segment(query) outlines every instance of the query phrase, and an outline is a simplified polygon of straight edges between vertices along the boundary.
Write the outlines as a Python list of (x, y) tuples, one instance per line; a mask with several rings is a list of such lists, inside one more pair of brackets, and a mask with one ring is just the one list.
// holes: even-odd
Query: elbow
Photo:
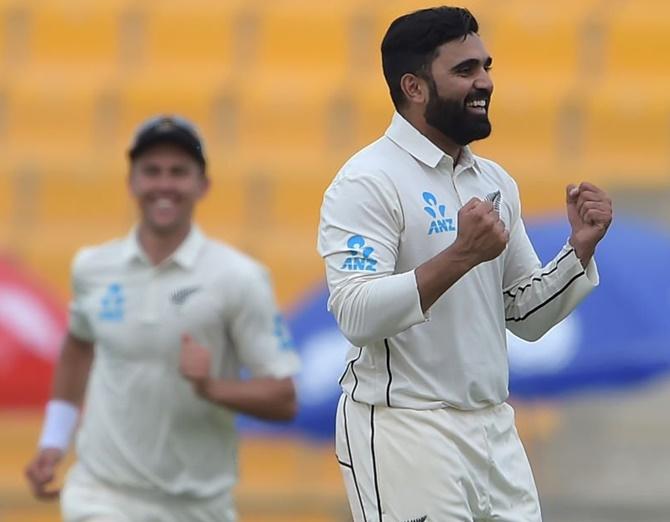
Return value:
[(285, 404), (281, 415), (278, 420), (283, 421), (290, 421), (294, 420), (297, 415), (298, 411), (298, 405), (296, 400), (294, 400), (289, 403)]
[(341, 328), (341, 331), (344, 337), (348, 340), (350, 344), (356, 347), (363, 347), (371, 343), (372, 339), (367, 335), (363, 332), (358, 332)]
[(291, 379), (288, 379), (280, 395), (280, 400), (277, 408), (275, 411), (275, 415), (274, 420), (279, 421), (292, 421), (297, 416), (298, 410), (298, 406), (297, 395), (294, 383)]
[(370, 324), (345, 318), (343, 314), (339, 314), (336, 318), (341, 333), (354, 347), (363, 347), (372, 343), (376, 340), (370, 327)]
[(517, 322), (514, 326), (510, 326), (508, 322), (508, 327), (510, 331), (523, 340), (529, 342), (535, 342), (539, 340), (547, 331), (543, 329), (533, 328), (527, 325), (521, 325)]

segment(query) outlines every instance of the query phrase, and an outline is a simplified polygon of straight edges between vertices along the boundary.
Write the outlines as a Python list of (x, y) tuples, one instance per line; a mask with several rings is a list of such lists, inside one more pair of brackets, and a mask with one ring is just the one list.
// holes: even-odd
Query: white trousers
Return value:
[(75, 464), (68, 474), (61, 496), (61, 514), (64, 522), (233, 522), (237, 520), (230, 493), (210, 499), (186, 499), (159, 493), (141, 491), (111, 486), (98, 480), (79, 464)]
[(449, 408), (434, 410), (418, 410), (373, 406), (355, 401), (343, 394), (338, 405), (336, 432), (336, 453), (342, 472), (354, 522), (541, 522), (541, 513), (536, 487), (526, 455), (514, 425), (514, 411), (507, 403), (475, 411), (461, 411)]

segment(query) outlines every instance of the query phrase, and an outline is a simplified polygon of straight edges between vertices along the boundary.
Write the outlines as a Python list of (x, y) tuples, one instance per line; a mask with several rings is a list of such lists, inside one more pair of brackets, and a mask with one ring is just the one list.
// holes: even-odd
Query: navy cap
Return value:
[(158, 144), (169, 143), (177, 145), (190, 155), (204, 168), (206, 163), (202, 140), (196, 127), (183, 117), (172, 115), (160, 115), (151, 118), (142, 123), (137, 129), (128, 153), (130, 160), (135, 160), (145, 151)]

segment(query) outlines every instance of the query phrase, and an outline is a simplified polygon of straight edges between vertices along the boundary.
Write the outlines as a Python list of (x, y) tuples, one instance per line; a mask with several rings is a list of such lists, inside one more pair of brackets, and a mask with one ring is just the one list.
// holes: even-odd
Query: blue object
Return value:
[[(618, 217), (599, 247), (596, 257), (601, 283), (568, 318), (535, 343), (527, 343), (509, 335), (510, 369), (510, 389), (513, 396), (522, 399), (556, 398), (584, 391), (620, 388), (642, 383), (670, 370), (670, 233), (656, 226), (633, 218)], [(323, 286), (309, 293), (288, 316), (288, 323), (303, 361), (303, 369), (297, 379), (300, 407), (298, 417), (288, 425), (269, 424), (243, 418), (240, 426), (245, 430), (297, 433), (318, 439), (333, 438), (336, 405), (340, 394), (338, 380), (345, 366), (344, 360), (348, 345), (337, 329), (334, 319), (326, 309), (327, 289)], [(531, 220), (527, 225), (528, 233), (544, 264), (553, 258), (570, 235), (566, 218)]]

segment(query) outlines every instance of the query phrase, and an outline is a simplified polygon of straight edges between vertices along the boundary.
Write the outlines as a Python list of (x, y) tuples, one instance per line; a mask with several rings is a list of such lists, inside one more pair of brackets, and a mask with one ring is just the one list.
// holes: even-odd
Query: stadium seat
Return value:
[(273, 2), (265, 3), (259, 12), (259, 23), (255, 65), (259, 68), (295, 75), (307, 75), (318, 74), (324, 71), (346, 71), (352, 62), (354, 54), (357, 50), (352, 47), (351, 23), (357, 4), (349, 1), (329, 3), (279, 0)]
[(624, 79), (614, 77), (589, 95), (583, 139), (584, 157), (589, 168), (607, 179), (615, 179), (618, 183), (642, 185), (660, 183), (670, 184), (670, 93), (661, 85), (634, 78)]
[(57, 0), (44, 0), (31, 9), (31, 27), (29, 43), (29, 60), (31, 65), (52, 68), (66, 67), (70, 69), (86, 67), (89, 74), (119, 66), (121, 56), (121, 17), (131, 4), (130, 0), (98, 0), (91, 2), (84, 0), (74, 0), (65, 2)]
[(240, 17), (245, 11), (245, 3), (240, 0), (221, 2), (208, 2), (201, 0), (187, 3), (174, 1), (162, 2), (159, 10), (148, 7), (144, 12), (145, 21), (144, 40), (141, 62), (145, 67), (174, 69), (185, 75), (197, 75), (212, 67), (223, 69), (229, 68), (235, 60), (236, 45), (239, 45)]
[(103, 138), (104, 117), (102, 113), (104, 97), (113, 87), (102, 77), (81, 75), (76, 77), (55, 72), (39, 74), (34, 70), (27, 72), (17, 73), (5, 79), (4, 93), (6, 102), (5, 127), (6, 152), (0, 160), (0, 164), (27, 163), (37, 166), (47, 166), (64, 158), (76, 158), (97, 148)]
[(509, 75), (516, 81), (530, 81), (540, 78), (550, 79), (576, 75), (581, 65), (580, 56), (583, 50), (584, 27), (587, 21), (587, 16), (595, 7), (597, 0), (590, 0), (582, 2), (535, 2), (530, 8), (527, 1), (513, 0), (498, 6), (494, 17), (487, 20), (491, 27), (492, 38), (489, 47), (494, 59), (494, 73), (502, 75)]
[(670, 39), (668, 34), (670, 23), (670, 6), (667, 2), (652, 0), (651, 3), (627, 1), (622, 3), (620, 8), (612, 11), (608, 18), (608, 29), (604, 59), (606, 73), (610, 75), (642, 75), (650, 82), (667, 82), (670, 78), (670, 63), (664, 58), (670, 54)]
[(261, 160), (280, 161), (284, 158), (299, 156), (314, 158), (330, 154), (338, 145), (338, 137), (346, 133), (347, 128), (337, 128), (339, 106), (337, 104), (338, 85), (334, 85), (332, 78), (315, 75), (293, 75), (289, 74), (259, 81), (251, 78), (240, 87), (238, 141), (240, 153), (244, 156), (251, 156)]

